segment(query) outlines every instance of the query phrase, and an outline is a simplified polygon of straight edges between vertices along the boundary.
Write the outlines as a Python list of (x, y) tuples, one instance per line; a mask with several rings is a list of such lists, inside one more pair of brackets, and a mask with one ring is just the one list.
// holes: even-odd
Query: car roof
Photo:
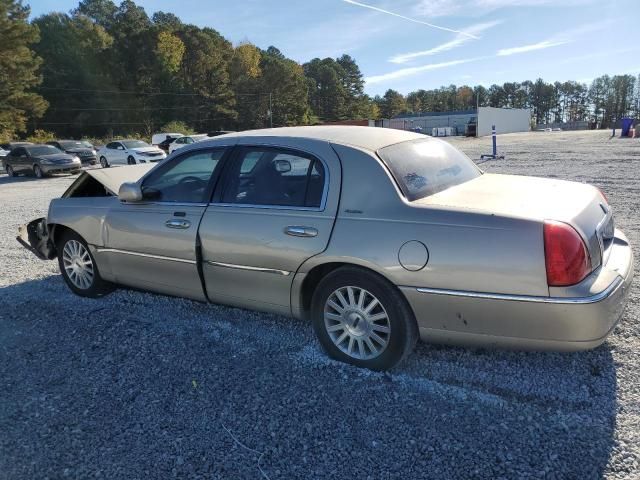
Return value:
[(387, 146), (405, 141), (430, 138), (425, 135), (396, 129), (358, 126), (301, 126), (299, 127), (289, 127), (262, 129), (230, 133), (212, 138), (211, 143), (217, 143), (225, 139), (251, 137), (280, 137), (302, 138), (326, 141), (331, 143), (354, 146), (373, 151)]

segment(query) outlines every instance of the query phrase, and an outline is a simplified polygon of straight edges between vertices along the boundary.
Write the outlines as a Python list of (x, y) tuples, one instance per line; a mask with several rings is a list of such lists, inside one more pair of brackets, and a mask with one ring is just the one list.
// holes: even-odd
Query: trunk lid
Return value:
[(552, 179), (514, 175), (484, 174), (480, 177), (411, 203), (417, 206), (438, 206), (534, 220), (542, 222), (546, 220), (555, 220), (567, 223), (574, 227), (583, 238), (591, 257), (591, 262), (594, 269), (602, 264), (603, 254), (613, 237), (613, 217), (609, 206), (599, 190), (590, 185), (574, 182)]

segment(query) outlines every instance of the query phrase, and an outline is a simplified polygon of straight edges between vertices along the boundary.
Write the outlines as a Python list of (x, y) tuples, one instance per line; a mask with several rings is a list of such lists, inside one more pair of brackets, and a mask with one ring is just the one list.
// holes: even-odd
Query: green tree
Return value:
[(383, 118), (392, 118), (401, 113), (405, 112), (407, 108), (407, 105), (404, 97), (398, 92), (389, 88), (385, 93), (380, 106), (381, 114)]
[(39, 40), (37, 27), (28, 23), (30, 9), (19, 0), (0, 0), (0, 137), (11, 137), (17, 132), (25, 132), (28, 119), (41, 117), (47, 107), (47, 103), (39, 94), (29, 91), (41, 83), (41, 77), (37, 72), (42, 60), (32, 51), (31, 46)]

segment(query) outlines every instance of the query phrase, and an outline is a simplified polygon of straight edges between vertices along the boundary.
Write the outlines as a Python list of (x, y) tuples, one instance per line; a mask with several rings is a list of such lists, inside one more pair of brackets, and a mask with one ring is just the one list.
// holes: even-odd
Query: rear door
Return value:
[(339, 160), (328, 143), (321, 143), (313, 153), (297, 149), (271, 145), (246, 145), (237, 147), (212, 202), (205, 212), (200, 228), (203, 262), (203, 270), (207, 293), (211, 301), (284, 313), (290, 313), (290, 290), (295, 273), (304, 261), (326, 249), (332, 231), (337, 209), (340, 175)]
[(142, 188), (146, 200), (131, 203), (119, 202), (108, 211), (105, 222), (105, 248), (98, 249), (98, 254), (107, 262), (117, 282), (132, 286), (168, 294), (206, 300), (198, 271), (196, 247), (198, 227), (207, 205), (226, 150), (222, 148), (210, 148), (188, 152), (177, 157), (153, 170), (142, 181)]

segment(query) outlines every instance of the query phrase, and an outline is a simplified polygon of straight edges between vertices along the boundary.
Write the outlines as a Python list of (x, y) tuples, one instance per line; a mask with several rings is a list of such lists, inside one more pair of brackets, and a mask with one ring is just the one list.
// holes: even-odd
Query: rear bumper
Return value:
[(545, 297), (509, 295), (409, 287), (401, 287), (415, 314), (422, 339), (426, 341), (471, 346), (495, 347), (534, 350), (575, 351), (593, 348), (602, 343), (615, 327), (623, 312), (633, 276), (633, 255), (630, 246), (621, 232), (617, 231), (614, 249), (608, 263), (597, 272), (597, 276), (612, 280), (601, 290), (584, 296), (562, 297)]

